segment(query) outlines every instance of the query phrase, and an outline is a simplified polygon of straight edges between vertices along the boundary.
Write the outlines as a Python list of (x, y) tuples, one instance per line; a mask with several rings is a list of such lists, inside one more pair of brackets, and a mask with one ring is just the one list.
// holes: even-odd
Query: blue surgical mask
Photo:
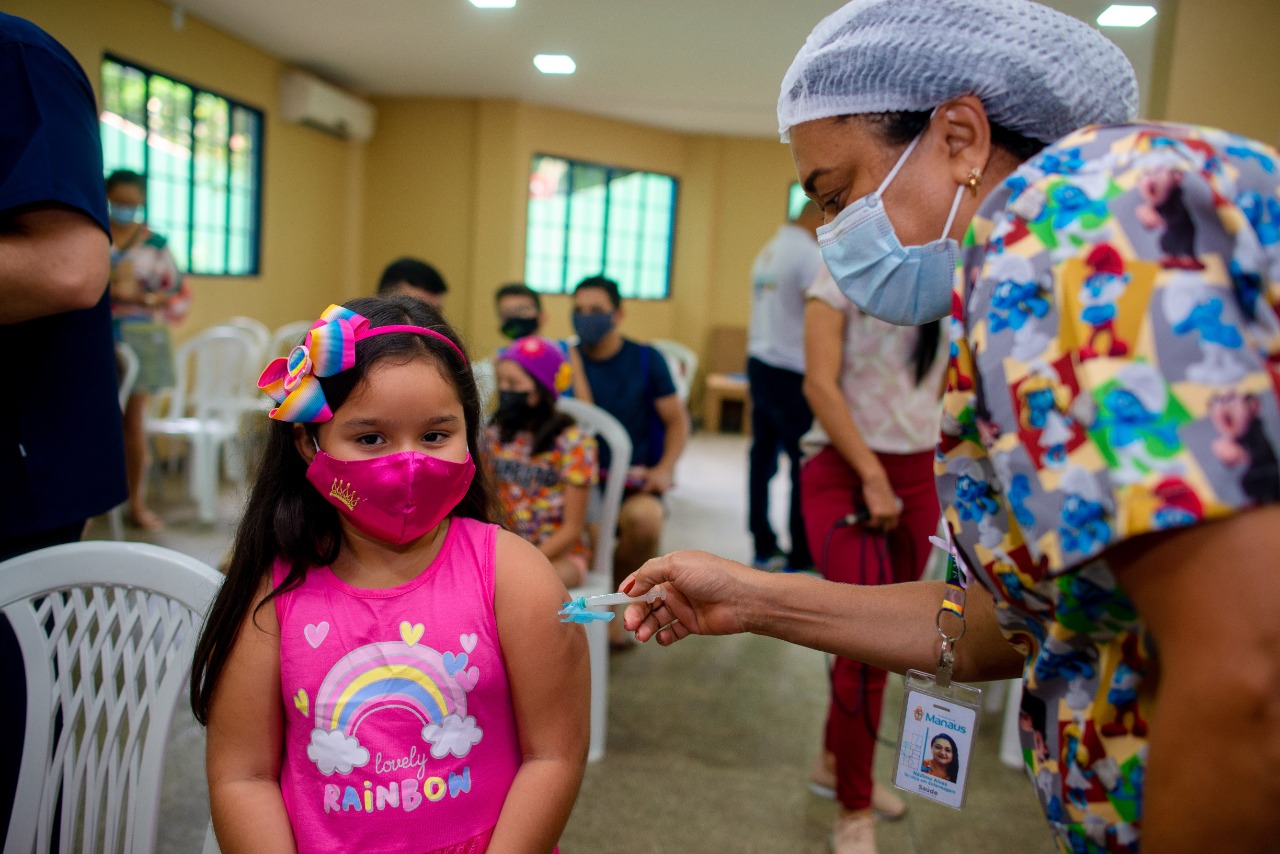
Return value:
[(575, 313), (572, 318), (573, 327), (582, 344), (588, 347), (595, 347), (614, 327), (614, 320), (612, 314), (604, 313), (585, 314)]
[(141, 221), (141, 214), (142, 210), (141, 206), (118, 204), (120, 203), (108, 202), (109, 217), (112, 222), (123, 224), (131, 224)]
[(876, 191), (851, 203), (829, 223), (816, 230), (823, 258), (832, 276), (846, 297), (865, 313), (890, 323), (905, 326), (919, 325), (947, 317), (950, 312), (954, 272), (961, 254), (957, 242), (947, 237), (957, 212), (964, 186), (958, 188), (941, 238), (921, 246), (903, 247), (883, 206), (883, 193), (921, 140), (918, 135), (907, 148)]

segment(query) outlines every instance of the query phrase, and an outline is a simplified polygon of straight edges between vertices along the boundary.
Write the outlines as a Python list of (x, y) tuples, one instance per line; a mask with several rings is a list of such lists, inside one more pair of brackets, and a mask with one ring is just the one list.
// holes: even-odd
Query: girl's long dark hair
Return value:
[[(904, 147), (923, 132), (932, 115), (932, 111), (898, 111), (856, 115), (871, 126), (884, 142), (890, 145)], [(923, 381), (938, 354), (940, 334), (940, 321), (933, 321), (918, 327), (919, 333), (912, 355), (916, 385)], [(1045, 147), (1046, 143), (1030, 138), (992, 122), (990, 126), (992, 144), (1006, 152), (1020, 163), (1029, 159)], [(841, 116), (842, 121), (854, 116)]]
[(530, 430), (533, 434), (531, 456), (536, 456), (551, 450), (563, 431), (576, 423), (572, 417), (555, 409), (555, 404), (550, 391), (539, 382), (534, 381), (536, 403), (531, 407), (528, 418), (519, 421), (505, 417), (502, 411), (495, 412), (490, 423), (498, 427), (499, 441), (504, 444), (511, 442), (515, 434), (523, 430)]
[[(272, 420), (248, 502), (236, 533), (223, 584), (209, 614), (195, 651), (190, 682), (190, 703), (197, 721), (206, 725), (213, 694), (235, 638), (277, 557), (290, 566), (287, 576), (261, 603), (300, 585), (309, 568), (328, 565), (337, 558), (343, 539), (338, 513), (305, 478), (306, 463), (296, 449), (294, 424)], [(473, 460), (480, 460), (479, 432), (481, 423), (479, 397), (470, 365), (448, 345), (432, 336), (395, 332), (358, 341), (354, 368), (319, 380), (329, 406), (335, 413), (363, 380), (372, 366), (387, 358), (405, 362), (418, 358), (432, 359), (455, 390), (464, 410), (468, 448)], [(358, 297), (344, 306), (368, 318), (372, 327), (402, 324), (420, 326), (445, 335), (463, 349), (457, 335), (433, 308), (410, 296)], [(478, 465), (470, 488), (451, 515), (489, 522), (494, 518), (491, 488), (483, 465)], [(314, 425), (304, 425), (313, 434)]]

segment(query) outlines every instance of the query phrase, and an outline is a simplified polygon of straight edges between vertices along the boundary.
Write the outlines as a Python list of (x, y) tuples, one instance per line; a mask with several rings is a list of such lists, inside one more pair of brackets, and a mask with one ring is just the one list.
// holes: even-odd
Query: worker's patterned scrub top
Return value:
[(995, 597), (1002, 630), (1028, 652), (1022, 713), (1023, 749), (1030, 774), (1063, 852), (1133, 851), (1138, 845), (1151, 685), (1143, 685), (1154, 656), (1138, 615), (1099, 553), (1139, 534), (1195, 524), (1280, 499), (1280, 409), (1277, 405), (1280, 361), (1280, 161), (1272, 148), (1219, 131), (1167, 124), (1140, 124), (1080, 130), (1034, 157), (986, 199), (966, 238), (951, 320), (952, 351), (937, 464), (940, 497), (953, 538), (974, 575)]

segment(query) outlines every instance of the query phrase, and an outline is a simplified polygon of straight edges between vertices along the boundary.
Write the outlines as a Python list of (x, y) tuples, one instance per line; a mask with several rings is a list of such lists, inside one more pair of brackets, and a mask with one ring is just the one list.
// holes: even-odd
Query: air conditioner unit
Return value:
[(284, 120), (309, 126), (345, 139), (367, 141), (373, 134), (376, 112), (372, 105), (308, 73), (296, 70), (286, 70), (280, 78), (280, 114)]

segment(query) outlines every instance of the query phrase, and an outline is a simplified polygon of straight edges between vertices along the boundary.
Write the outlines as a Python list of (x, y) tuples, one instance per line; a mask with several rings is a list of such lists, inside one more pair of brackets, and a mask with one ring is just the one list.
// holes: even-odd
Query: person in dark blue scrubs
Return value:
[[(32, 23), (0, 12), (0, 362), (7, 374), (0, 395), (0, 561), (39, 548), (80, 539), (86, 520), (124, 501), (126, 494), (118, 383), (108, 304), (109, 232), (95, 97), (85, 72), (67, 50)], [(6, 835), (17, 779), (25, 722), (25, 679), (21, 655), (8, 622), (0, 618), (0, 682), (9, 688), (0, 709), (0, 840)]]

